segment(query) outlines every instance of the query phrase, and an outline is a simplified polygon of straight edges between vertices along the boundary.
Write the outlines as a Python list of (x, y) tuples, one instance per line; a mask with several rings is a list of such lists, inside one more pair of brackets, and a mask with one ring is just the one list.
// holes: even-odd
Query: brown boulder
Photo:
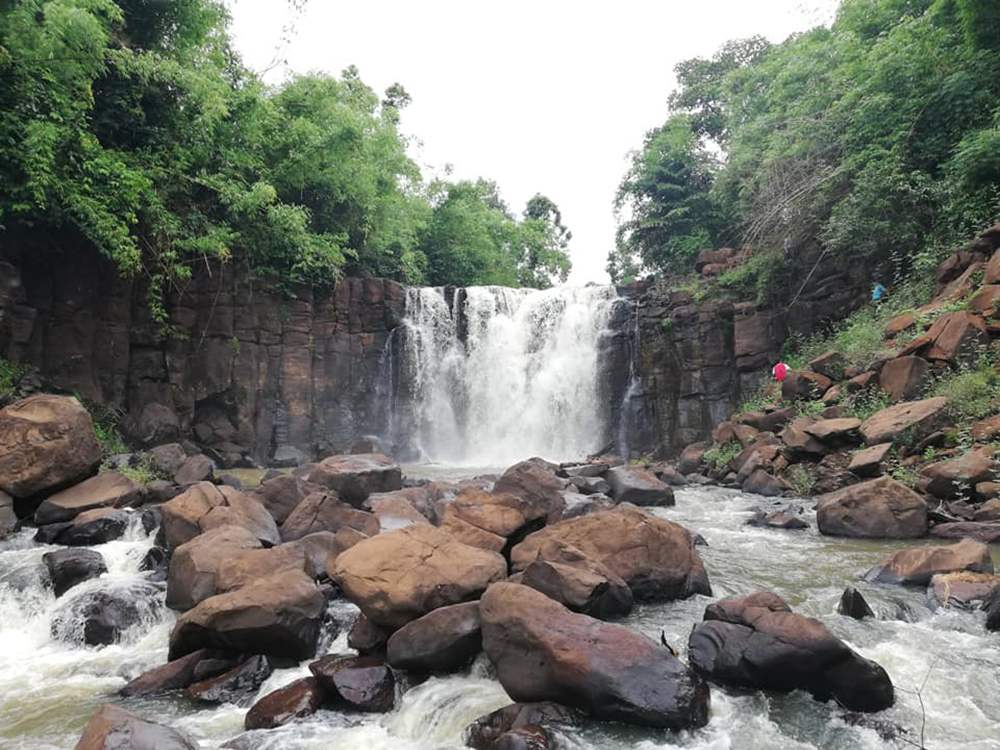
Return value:
[(348, 598), (360, 607), (367, 617), (377, 624), (396, 629), (438, 607), (475, 599), (492, 582), (503, 579), (507, 574), (506, 562), (499, 554), (460, 543), (444, 530), (428, 526), (413, 526), (364, 540), (339, 555), (334, 564), (333, 576)]
[[(360, 613), (352, 625), (348, 633), (348, 646), (363, 655), (384, 654), (391, 632), (371, 622), (364, 614)], [(434, 612), (447, 608), (440, 608)]]
[(84, 511), (100, 508), (114, 508), (137, 504), (142, 498), (142, 488), (134, 481), (116, 472), (104, 472), (49, 497), (40, 504), (35, 513), (35, 523), (39, 525), (69, 521)]
[(697, 472), (703, 463), (704, 456), (708, 449), (708, 445), (704, 443), (694, 443), (684, 448), (678, 460), (677, 469), (683, 475), (691, 474)]
[(917, 401), (901, 403), (882, 410), (873, 415), (863, 422), (860, 429), (865, 441), (869, 445), (892, 442), (905, 432), (912, 433), (915, 440), (919, 439), (932, 433), (942, 425), (946, 417), (944, 412), (949, 400), (943, 396)]
[(904, 356), (890, 360), (884, 364), (879, 374), (879, 383), (882, 389), (888, 393), (893, 401), (902, 401), (917, 398), (921, 394), (930, 374), (930, 367), (926, 360), (920, 357), (912, 356)]
[(187, 458), (185, 451), (179, 443), (167, 443), (150, 449), (146, 452), (145, 456), (154, 469), (163, 476), (173, 476)]
[(989, 573), (958, 572), (939, 574), (933, 576), (928, 587), (928, 595), (933, 603), (942, 607), (976, 608), (984, 602), (988, 600), (991, 594), (1000, 587), (1000, 576)]
[(223, 673), (202, 679), (186, 687), (185, 694), (190, 699), (204, 703), (228, 703), (240, 706), (250, 705), (255, 694), (275, 670), (267, 656), (256, 655), (250, 657)]
[(254, 704), (245, 717), (244, 726), (245, 730), (271, 729), (284, 725), (296, 719), (308, 716), (316, 712), (325, 701), (326, 694), (319, 682), (314, 676), (302, 678), (267, 694)]
[(1000, 252), (994, 252), (986, 266), (984, 277), (984, 283), (989, 284), (1000, 284)]
[(76, 398), (39, 394), (14, 403), (0, 410), (0, 489), (15, 498), (21, 499), (53, 491), (82, 480), (95, 472), (101, 459), (101, 450), (96, 438), (90, 415)]
[(802, 458), (806, 459), (822, 456), (831, 449), (821, 441), (811, 435), (806, 429), (815, 422), (808, 418), (799, 418), (788, 424), (781, 432), (779, 436), (786, 449), (786, 456), (792, 459)]
[(819, 399), (833, 384), (829, 377), (806, 370), (792, 370), (787, 373), (785, 380), (781, 383), (782, 398), (790, 401), (797, 400), (805, 400), (809, 401)]
[(930, 535), (937, 538), (948, 539), (973, 539), (987, 544), (1000, 543), (1000, 521), (996, 522), (954, 522), (938, 524), (931, 528)]
[(827, 535), (868, 538), (913, 538), (926, 536), (928, 527), (927, 506), (922, 497), (904, 485), (888, 477), (883, 477), (844, 488), (817, 498), (817, 523), (820, 533)]
[[(416, 524), (430, 524), (429, 519), (417, 509), (407, 495), (406, 489), (395, 492), (373, 494), (365, 501), (364, 508), (374, 514), (382, 531), (392, 531)], [(410, 488), (418, 491), (423, 488)]]
[[(315, 566), (316, 559), (308, 553), (304, 540), (300, 540), (265, 549), (252, 549), (227, 555), (218, 566), (215, 585), (217, 594), (235, 590), (266, 576), (285, 571), (302, 571), (314, 579), (325, 570), (325, 562), (318, 570)], [(316, 557), (324, 562), (329, 551), (324, 554), (320, 551)]]
[(753, 427), (761, 432), (769, 432), (776, 433), (793, 419), (795, 418), (795, 409), (787, 407), (766, 412), (748, 412), (738, 416), (736, 421)]
[(667, 650), (646, 637), (627, 628), (574, 613), (533, 589), (512, 583), (496, 583), (487, 590), (480, 603), (484, 647), (506, 692), (516, 701), (553, 701), (582, 709), (597, 718), (679, 730), (704, 726), (708, 721), (709, 687)]
[(551, 702), (537, 702), (533, 703), (516, 703), (506, 706), (479, 718), (467, 727), (463, 733), (467, 745), (475, 750), (495, 750), (495, 743), (507, 733), (521, 728), (558, 725), (571, 726), (580, 724), (583, 717), (577, 710)]
[(979, 347), (989, 343), (989, 336), (986, 325), (981, 317), (968, 312), (957, 312), (944, 315), (936, 320), (926, 334), (933, 340), (923, 355), (928, 359), (944, 360), (953, 362), (965, 360), (976, 355)]
[(325, 531), (336, 532), (345, 527), (358, 531), (369, 537), (377, 535), (380, 531), (379, 520), (372, 514), (358, 509), (341, 501), (335, 492), (318, 491), (311, 494), (301, 501), (285, 520), (281, 527), (281, 537), (286, 542), (295, 540), (316, 532)]
[(917, 317), (914, 313), (908, 312), (893, 317), (885, 326), (885, 337), (891, 338), (908, 329), (917, 323)]
[(751, 444), (759, 433), (757, 429), (747, 424), (738, 423), (726, 421), (719, 424), (713, 429), (711, 434), (713, 442), (720, 445), (733, 441), (739, 442), (741, 446), (745, 448)]
[(741, 482), (741, 488), (744, 492), (760, 495), (766, 497), (775, 497), (780, 495), (789, 487), (785, 482), (761, 468), (757, 468)]
[(205, 674), (197, 675), (199, 667), (207, 662), (227, 663), (218, 658), (222, 653), (205, 649), (200, 649), (145, 672), (132, 680), (119, 690), (119, 695), (126, 697), (142, 697), (185, 688), (200, 678), (209, 677), (221, 672), (224, 667)]
[(172, 549), (192, 539), (204, 531), (229, 525), (241, 526), (251, 532), (264, 544), (275, 545), (281, 542), (277, 527), (271, 515), (258, 501), (231, 487), (214, 485), (208, 482), (200, 482), (188, 488), (185, 492), (160, 506), (162, 515), (161, 526), (167, 546)]
[(931, 545), (901, 550), (889, 556), (865, 574), (865, 579), (872, 582), (908, 585), (926, 585), (935, 574), (965, 571), (977, 573), (993, 573), (993, 566), (988, 545), (968, 538), (957, 543), (950, 545)]
[(340, 700), (353, 709), (368, 712), (384, 712), (392, 710), (395, 700), (395, 679), (391, 670), (380, 660), (374, 657), (364, 657), (329, 655), (311, 663), (309, 668), (327, 694)]
[(282, 474), (262, 483), (251, 495), (261, 503), (270, 513), (279, 526), (284, 523), (287, 518), (298, 505), (308, 496), (321, 489), (318, 485), (311, 484), (302, 478), (289, 474)]
[(892, 443), (881, 443), (858, 451), (852, 455), (848, 470), (859, 477), (865, 478), (879, 476), (882, 471), (882, 464), (892, 447)]
[(651, 471), (633, 466), (621, 466), (609, 470), (606, 475), (606, 479), (611, 488), (611, 495), (618, 503), (629, 503), (639, 506), (671, 506), (675, 503), (673, 491), (668, 485), (658, 479)]
[(793, 613), (781, 598), (769, 591), (719, 601), (706, 607), (703, 622), (695, 626), (689, 638), (688, 651), (692, 666), (710, 680), (733, 686), (786, 692), (797, 689), (805, 690), (822, 702), (834, 698), (838, 704), (851, 711), (876, 712), (894, 704), (894, 691), (890, 678), (881, 666), (860, 656), (834, 635), (818, 620)]
[(524, 571), (546, 548), (546, 543), (554, 540), (575, 548), (590, 560), (600, 563), (627, 583), (637, 600), (685, 598), (696, 593), (710, 595), (708, 576), (694, 546), (692, 535), (682, 526), (648, 514), (636, 508), (621, 507), (555, 523), (530, 535), (510, 551), (513, 571)]
[(454, 517), (497, 536), (508, 538), (523, 528), (528, 521), (527, 516), (533, 514), (532, 509), (517, 496), (506, 494), (488, 492), (473, 488), (468, 488), (460, 491), (453, 501), (444, 509), (443, 518), (447, 520)]
[(840, 445), (850, 443), (855, 443), (859, 441), (858, 431), (861, 425), (861, 421), (854, 418), (835, 418), (831, 419), (822, 419), (808, 425), (803, 428), (806, 433), (828, 445)]
[(75, 746), (75, 750), (197, 750), (198, 744), (178, 731), (167, 726), (144, 719), (116, 705), (105, 704), (99, 706), (88, 722), (81, 737)]
[(444, 510), (444, 516), (440, 529), (446, 532), (456, 541), (462, 544), (498, 553), (502, 552), (507, 545), (507, 540), (503, 537), (480, 528), (459, 518), (453, 510), (449, 507)]
[(997, 471), (997, 465), (994, 459), (994, 450), (988, 445), (965, 452), (957, 458), (934, 463), (924, 468), (920, 473), (928, 479), (926, 491), (937, 497), (947, 499), (967, 494), (979, 483), (991, 480)]
[(334, 491), (345, 502), (355, 507), (360, 507), (370, 494), (400, 490), (402, 486), (401, 468), (385, 455), (376, 453), (330, 456), (312, 467), (307, 477), (308, 481)]
[(527, 521), (542, 519), (557, 520), (565, 507), (561, 492), (563, 487), (555, 472), (557, 467), (539, 458), (532, 458), (513, 465), (504, 472), (494, 485), (493, 491), (497, 494), (509, 494), (521, 499), (523, 503), (520, 509), (524, 514)]
[(969, 308), (984, 317), (1000, 317), (1000, 284), (985, 285), (973, 296), (969, 303)]
[(977, 422), (972, 425), (971, 430), (971, 435), (975, 440), (984, 442), (992, 440), (1000, 436), (1000, 413)]
[(176, 658), (200, 648), (208, 647), (280, 657), (307, 658), (313, 655), (326, 602), (318, 587), (304, 572), (289, 571), (261, 579), (235, 591), (210, 597), (179, 617), (170, 636), (170, 659)]
[(824, 353), (815, 358), (808, 363), (809, 370), (824, 376), (831, 381), (836, 382), (844, 379), (844, 374), (848, 364), (846, 358), (839, 352), (835, 350), (831, 350)]
[(994, 498), (984, 503), (975, 510), (973, 517), (973, 521), (985, 522), (1000, 521), (1000, 498)]
[(244, 528), (235, 526), (223, 526), (206, 532), (177, 547), (171, 557), (167, 581), (166, 603), (168, 607), (182, 611), (190, 608), (221, 591), (217, 582), (220, 569), (241, 551), (259, 548), (260, 543), (256, 536)]
[(542, 593), (572, 610), (601, 619), (611, 619), (627, 615), (633, 607), (633, 595), (626, 582), (601, 563), (588, 559), (581, 551), (556, 540), (551, 540), (540, 547), (538, 556), (524, 571), (520, 582)]
[(389, 637), (387, 645), (387, 661), (393, 668), (417, 672), (442, 674), (459, 671), (465, 668), (481, 650), (481, 632), (478, 600), (438, 608), (425, 615), (408, 623)]
[(174, 483), (181, 486), (187, 486), (206, 481), (211, 481), (215, 468), (214, 462), (203, 454), (197, 454), (187, 457), (174, 473), (173, 478)]

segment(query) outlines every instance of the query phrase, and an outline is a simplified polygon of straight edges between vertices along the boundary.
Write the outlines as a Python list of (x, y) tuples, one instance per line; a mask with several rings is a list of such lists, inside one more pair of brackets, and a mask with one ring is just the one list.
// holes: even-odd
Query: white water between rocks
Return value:
[[(910, 739), (919, 740), (921, 710), (914, 688), (925, 681), (926, 747), (935, 750), (996, 750), (1000, 745), (1000, 635), (985, 632), (983, 613), (928, 609), (923, 590), (859, 584), (858, 575), (900, 544), (821, 537), (814, 530), (795, 532), (743, 527), (751, 508), (767, 500), (731, 490), (699, 487), (679, 489), (676, 507), (652, 511), (701, 533), (709, 545), (700, 549), (717, 598), (768, 588), (780, 594), (797, 612), (816, 617), (859, 652), (885, 666), (897, 688), (897, 705), (877, 717), (910, 729)], [(125, 539), (98, 546), (110, 573), (69, 590), (58, 602), (41, 581), (41, 555), (54, 547), (34, 545), (29, 529), (0, 544), (0, 747), (12, 750), (72, 749), (96, 704), (118, 700), (115, 693), (132, 677), (166, 660), (168, 634), (175, 615), (165, 608), (129, 630), (121, 644), (98, 648), (55, 640), (49, 630), (53, 615), (68, 599), (98, 588), (133, 585), (145, 577), (138, 565), (152, 541), (136, 523)], [(835, 705), (817, 703), (805, 694), (732, 693), (713, 686), (710, 724), (698, 731), (677, 733), (596, 722), (561, 734), (562, 747), (572, 750), (661, 750), (683, 748), (703, 750), (873, 749), (905, 745), (883, 742), (872, 730), (848, 725)], [(509, 702), (482, 657), (466, 675), (431, 679), (406, 693), (397, 708), (384, 716), (321, 711), (309, 719), (276, 730), (250, 733), (235, 747), (269, 749), (456, 750), (463, 747), (462, 729), (474, 719)], [(122, 701), (129, 710), (188, 732), (205, 748), (216, 748), (241, 734), (245, 707), (203, 707), (178, 696)], [(639, 606), (624, 623), (658, 640), (661, 630), (684, 659), (687, 635), (711, 599), (699, 596), (684, 601)], [(834, 613), (841, 592), (847, 584), (857, 585), (880, 615), (878, 620), (855, 621)], [(277, 670), (260, 690), (258, 697), (307, 673), (304, 662), (299, 668)], [(324, 654), (347, 651), (344, 633), (323, 647)], [(349, 619), (351, 604), (334, 603), (339, 620)], [(439, 479), (450, 474), (439, 467), (434, 473)]]

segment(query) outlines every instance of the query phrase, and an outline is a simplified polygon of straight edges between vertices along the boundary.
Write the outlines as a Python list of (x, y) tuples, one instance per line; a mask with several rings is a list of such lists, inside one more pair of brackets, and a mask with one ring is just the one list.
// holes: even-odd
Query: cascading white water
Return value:
[(603, 402), (599, 380), (602, 339), (610, 334), (608, 327), (617, 296), (612, 287), (559, 288), (541, 291), (488, 287), (467, 287), (450, 307), (441, 288), (409, 289), (398, 386), (407, 389), (392, 417), (391, 433), (397, 442), (401, 436), (425, 461), (499, 466), (536, 454), (551, 459), (577, 458), (600, 448), (607, 432), (608, 404)]

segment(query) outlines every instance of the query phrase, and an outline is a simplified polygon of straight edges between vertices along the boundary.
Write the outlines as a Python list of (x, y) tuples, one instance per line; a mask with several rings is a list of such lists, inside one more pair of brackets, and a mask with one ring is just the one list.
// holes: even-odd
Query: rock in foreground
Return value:
[(439, 608), (404, 626), (390, 637), (387, 644), (387, 660), (393, 668), (426, 673), (448, 673), (464, 669), (481, 650), (479, 602), (468, 602)]
[(532, 588), (512, 583), (496, 583), (487, 590), (480, 603), (484, 647), (506, 692), (516, 701), (552, 701), (582, 709), (596, 718), (678, 730), (703, 726), (708, 722), (709, 690), (706, 684), (667, 650), (646, 637), (620, 625), (605, 623), (585, 615), (575, 614)]
[(894, 690), (890, 678), (881, 666), (858, 655), (817, 620), (793, 613), (785, 602), (775, 594), (763, 592), (742, 597), (724, 599), (706, 607), (703, 622), (695, 626), (689, 638), (689, 656), (693, 667), (710, 680), (733, 686), (786, 692), (797, 689), (806, 690), (819, 700), (833, 699), (849, 710), (871, 712), (883, 710), (894, 704)]
[(198, 745), (178, 731), (164, 725), (146, 720), (116, 705), (106, 704), (99, 707), (88, 722), (80, 739), (76, 745), (74, 750), (197, 750)]

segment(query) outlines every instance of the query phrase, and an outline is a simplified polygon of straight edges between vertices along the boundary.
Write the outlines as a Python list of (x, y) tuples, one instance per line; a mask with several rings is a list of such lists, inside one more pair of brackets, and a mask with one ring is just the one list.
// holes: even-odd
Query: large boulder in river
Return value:
[(167, 547), (173, 549), (210, 529), (228, 525), (240, 526), (254, 534), (263, 544), (274, 545), (281, 543), (280, 534), (272, 516), (258, 501), (234, 488), (226, 486), (217, 486), (208, 482), (200, 482), (161, 506), (162, 520), (162, 529)]
[(244, 725), (245, 730), (271, 729), (315, 713), (326, 699), (326, 692), (314, 676), (299, 679), (264, 696), (254, 704), (245, 716)]
[(957, 543), (950, 545), (930, 545), (906, 549), (895, 552), (865, 574), (866, 580), (882, 583), (912, 585), (927, 585), (933, 576), (938, 574), (964, 571), (978, 573), (993, 573), (993, 565), (989, 547), (984, 543), (970, 539), (964, 539)]
[(683, 526), (651, 515), (634, 507), (623, 506), (607, 511), (603, 511), (559, 522), (530, 535), (511, 550), (511, 561), (514, 571), (523, 571), (536, 559), (547, 542), (555, 540), (575, 548), (588, 558), (600, 563), (628, 584), (637, 600), (658, 600), (684, 598), (697, 593), (710, 595), (711, 590), (704, 566), (695, 549), (693, 536)]
[(876, 712), (894, 704), (894, 688), (884, 669), (876, 663), (860, 656), (834, 635), (818, 620), (793, 613), (781, 598), (769, 591), (750, 595), (721, 600), (706, 607), (703, 622), (695, 626), (689, 637), (688, 652), (692, 666), (710, 680), (731, 686), (786, 692), (801, 688), (823, 702), (832, 698), (850, 711)]
[(281, 536), (284, 541), (294, 541), (310, 534), (322, 531), (336, 532), (343, 528), (351, 528), (368, 536), (376, 536), (380, 530), (378, 518), (374, 515), (341, 501), (336, 492), (318, 491), (305, 497), (287, 517), (281, 527)]
[(198, 744), (181, 733), (165, 725), (146, 720), (116, 705), (104, 704), (99, 707), (91, 717), (74, 749), (77, 750), (197, 750)]
[(81, 549), (61, 549), (45, 553), (42, 559), (48, 571), (56, 597), (60, 596), (74, 586), (85, 581), (99, 576), (107, 572), (107, 568), (101, 553), (95, 550)]
[(479, 609), (479, 602), (467, 602), (438, 608), (404, 626), (391, 635), (387, 644), (387, 661), (393, 668), (417, 672), (443, 674), (463, 670), (481, 650), (481, 631)]
[(905, 485), (888, 477), (883, 477), (847, 487), (817, 498), (817, 524), (820, 532), (824, 535), (869, 538), (916, 538), (926, 536), (928, 528), (927, 505), (923, 498)]
[(63, 598), (50, 623), (50, 632), (55, 639), (90, 645), (108, 645), (118, 642), (129, 628), (153, 618), (163, 606), (158, 599), (163, 587), (141, 579), (120, 583), (115, 583), (104, 588), (72, 593)]
[(69, 521), (84, 511), (100, 508), (116, 508), (137, 504), (142, 498), (142, 487), (131, 479), (116, 472), (104, 472), (48, 497), (40, 504), (35, 513), (35, 524), (41, 525)]
[(328, 557), (342, 550), (336, 534), (328, 532), (316, 532), (296, 541), (264, 549), (250, 549), (227, 556), (218, 567), (216, 578), (216, 591), (220, 593), (231, 591), (252, 583), (256, 580), (283, 571), (303, 571), (312, 578), (319, 578), (325, 573)]
[(900, 403), (877, 412), (862, 423), (860, 430), (867, 444), (871, 446), (883, 443), (891, 443), (905, 432), (918, 440), (925, 437), (944, 424), (947, 418), (945, 410), (949, 402), (944, 396), (917, 401)]
[(286, 571), (259, 580), (235, 591), (210, 597), (179, 617), (170, 635), (170, 659), (176, 658), (205, 647), (299, 659), (314, 655), (326, 599), (313, 580), (302, 571)]
[(119, 695), (126, 697), (143, 697), (185, 688), (198, 680), (214, 676), (224, 671), (229, 662), (221, 658), (224, 653), (207, 649), (200, 649), (191, 653), (150, 669), (132, 680), (119, 690)]
[(385, 455), (377, 453), (367, 454), (337, 455), (329, 457), (313, 466), (306, 478), (310, 482), (335, 491), (342, 500), (356, 507), (360, 507), (370, 494), (388, 492), (402, 489), (402, 476), (400, 467)]
[(463, 733), (467, 745), (475, 750), (495, 750), (497, 742), (505, 735), (512, 731), (527, 727), (573, 726), (581, 723), (583, 716), (578, 710), (552, 702), (537, 702), (535, 703), (513, 703), (481, 717), (468, 726)]
[(271, 514), (277, 524), (282, 525), (290, 514), (305, 498), (313, 493), (322, 489), (317, 485), (311, 483), (300, 477), (288, 474), (281, 474), (264, 482), (250, 494), (258, 500)]
[(391, 670), (378, 658), (367, 656), (355, 656), (329, 655), (309, 664), (309, 668), (328, 695), (344, 703), (352, 709), (368, 712), (386, 712), (393, 708), (395, 700), (395, 678)]
[(167, 583), (166, 603), (169, 607), (179, 610), (187, 610), (218, 592), (217, 577), (221, 566), (240, 552), (260, 548), (260, 542), (252, 532), (240, 526), (223, 526), (206, 532), (177, 547), (174, 551), (170, 561)]
[(675, 503), (673, 491), (669, 486), (658, 479), (651, 471), (633, 466), (621, 466), (610, 469), (605, 476), (607, 481), (610, 485), (612, 498), (621, 503), (627, 502), (639, 506), (671, 506)]
[(341, 587), (346, 597), (356, 604), (368, 618), (378, 625), (395, 629), (439, 607), (475, 599), (493, 582), (507, 577), (507, 564), (503, 557), (494, 552), (462, 544), (441, 528), (419, 525), (381, 535), (362, 541), (338, 555), (332, 566), (332, 576)]
[(708, 722), (709, 687), (667, 649), (633, 630), (572, 612), (533, 589), (513, 583), (496, 583), (487, 590), (480, 603), (484, 649), (496, 669), (498, 680), (514, 701), (552, 701), (584, 710), (596, 718), (678, 730), (703, 726)]
[(539, 550), (538, 557), (525, 569), (520, 582), (541, 592), (572, 610), (604, 620), (625, 616), (631, 611), (633, 604), (633, 595), (627, 583), (602, 563), (589, 559), (581, 551), (557, 540), (549, 540)]
[(40, 394), (21, 400), (0, 410), (0, 489), (17, 499), (26, 498), (55, 490), (86, 478), (96, 470), (101, 458), (101, 450), (96, 438), (90, 415), (77, 399), (63, 396)]
[(89, 546), (101, 544), (121, 538), (125, 533), (134, 514), (127, 510), (120, 510), (109, 508), (97, 508), (82, 512), (70, 522), (41, 527), (35, 541), (40, 541), (39, 536), (44, 533), (47, 537), (47, 529), (59, 529), (52, 543), (70, 546)]
[(496, 482), (493, 488), (494, 493), (514, 495), (522, 500), (521, 509), (528, 521), (546, 519), (551, 522), (559, 518), (565, 505), (562, 496), (563, 482), (556, 476), (557, 466), (538, 458), (531, 458), (509, 467)]

